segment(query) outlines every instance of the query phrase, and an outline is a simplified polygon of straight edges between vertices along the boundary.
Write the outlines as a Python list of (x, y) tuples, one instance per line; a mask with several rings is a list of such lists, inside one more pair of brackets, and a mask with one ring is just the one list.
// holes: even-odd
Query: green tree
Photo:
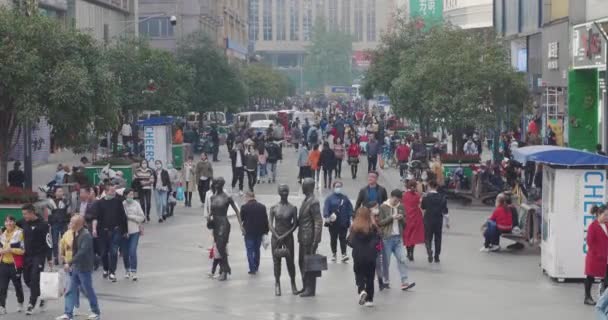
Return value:
[(159, 110), (165, 114), (180, 115), (186, 113), (188, 109), (194, 72), (188, 65), (179, 63), (171, 53), (149, 47), (149, 42), (145, 39), (122, 38), (107, 48), (106, 57), (112, 71), (119, 84), (116, 92), (122, 112), (123, 119), (130, 113), (137, 113), (143, 110)]
[(252, 105), (256, 104), (263, 105), (265, 101), (267, 101), (274, 104), (281, 101), (285, 98), (293, 93), (294, 89), (293, 85), (286, 75), (274, 69), (270, 66), (260, 63), (252, 63), (243, 68), (242, 73), (244, 77), (249, 98), (249, 103)]
[(306, 57), (304, 63), (304, 76), (309, 87), (313, 89), (322, 89), (327, 85), (335, 85), (350, 86), (352, 83), (351, 65), (352, 61), (352, 38), (349, 34), (338, 31), (327, 31), (326, 22), (322, 19), (318, 19), (315, 23), (312, 34), (311, 43), (306, 50)]
[(193, 70), (192, 90), (189, 98), (189, 102), (192, 111), (203, 112), (223, 110), (236, 110), (246, 103), (247, 96), (245, 84), (241, 77), (237, 68), (229, 64), (227, 59), (223, 53), (215, 46), (205, 33), (201, 32), (197, 32), (190, 35), (179, 45), (177, 56), (179, 62), (188, 66)]
[(393, 33), (383, 38), (383, 44), (375, 55), (364, 86), (366, 95), (374, 91), (387, 92), (397, 113), (418, 123), (423, 134), (428, 135), (433, 127), (440, 126), (449, 130), (454, 136), (455, 146), (461, 146), (460, 139), (464, 130), (471, 127), (479, 129), (495, 128), (499, 115), (505, 105), (514, 105), (520, 108), (527, 102), (528, 92), (522, 75), (516, 72), (511, 66), (505, 49), (497, 42), (494, 33), (487, 31), (470, 31), (458, 29), (448, 25), (438, 25), (423, 31), (414, 24), (401, 22)]
[(0, 185), (6, 185), (8, 155), (22, 131), (27, 120), (34, 124), (42, 117), (46, 118), (53, 127), (55, 135), (66, 146), (82, 146), (93, 126), (113, 125), (111, 119), (102, 119), (116, 110), (117, 102), (112, 94), (115, 87), (112, 76), (104, 62), (102, 52), (91, 37), (64, 27), (55, 20), (30, 12), (27, 18), (15, 11), (0, 7), (0, 87)]

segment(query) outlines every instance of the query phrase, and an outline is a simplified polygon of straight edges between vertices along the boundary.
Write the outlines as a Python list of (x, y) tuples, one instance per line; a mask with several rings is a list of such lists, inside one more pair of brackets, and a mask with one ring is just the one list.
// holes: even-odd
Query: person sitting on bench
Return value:
[(501, 250), (499, 244), (501, 234), (512, 232), (513, 218), (513, 214), (507, 205), (506, 196), (503, 194), (498, 194), (496, 202), (496, 207), (493, 213), (489, 218), (485, 225), (484, 237), (485, 239), (484, 245), (480, 251), (484, 252)]

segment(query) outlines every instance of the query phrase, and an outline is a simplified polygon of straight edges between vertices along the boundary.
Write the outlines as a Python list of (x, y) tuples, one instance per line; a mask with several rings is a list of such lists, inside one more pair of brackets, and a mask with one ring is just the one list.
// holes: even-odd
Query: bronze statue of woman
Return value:
[(269, 215), (269, 224), (272, 235), (271, 245), (274, 265), (275, 285), (275, 295), (280, 297), (281, 293), (280, 281), (281, 269), (281, 261), (285, 257), (288, 272), (291, 280), (291, 288), (294, 295), (298, 294), (295, 281), (294, 242), (293, 234), (298, 225), (297, 214), (297, 207), (288, 202), (289, 188), (285, 183), (278, 186), (278, 193), (280, 197), (280, 202), (271, 207)]

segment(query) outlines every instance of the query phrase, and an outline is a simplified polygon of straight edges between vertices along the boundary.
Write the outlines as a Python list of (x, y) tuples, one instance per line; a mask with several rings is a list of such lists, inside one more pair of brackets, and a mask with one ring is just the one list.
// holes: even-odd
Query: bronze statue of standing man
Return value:
[(316, 254), (317, 249), (321, 239), (323, 223), (319, 202), (314, 193), (315, 181), (311, 178), (305, 178), (302, 183), (302, 188), (305, 198), (301, 206), (298, 219), (299, 265), (303, 281), (303, 288), (300, 295), (302, 297), (310, 297), (315, 295), (316, 289), (316, 278), (320, 275), (320, 271), (308, 271), (306, 267), (305, 258)]

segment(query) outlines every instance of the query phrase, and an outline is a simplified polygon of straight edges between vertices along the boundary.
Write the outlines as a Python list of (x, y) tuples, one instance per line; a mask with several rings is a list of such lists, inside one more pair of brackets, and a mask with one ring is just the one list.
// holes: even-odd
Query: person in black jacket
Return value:
[(49, 209), (48, 222), (50, 226), (52, 241), (54, 264), (59, 266), (58, 256), (59, 258), (58, 251), (59, 241), (64, 233), (66, 232), (70, 219), (70, 215), (68, 212), (69, 203), (65, 198), (63, 188), (57, 187), (55, 190), (54, 197), (49, 200)]
[(268, 141), (265, 147), (268, 155), (267, 162), (272, 173), (272, 183), (276, 183), (277, 169), (277, 162), (282, 159), (282, 151), (278, 143), (273, 141)]
[(241, 208), (240, 212), (246, 247), (249, 267), (249, 274), (256, 274), (258, 271), (260, 260), (260, 248), (263, 236), (269, 232), (269, 225), (268, 221), (267, 210), (265, 206), (255, 200), (255, 196), (253, 192), (247, 192), (245, 196), (247, 201)]
[(219, 161), (218, 156), (220, 139), (219, 141), (219, 134), (217, 129), (217, 125), (213, 124), (210, 133), (211, 140), (213, 144), (213, 162), (217, 162)]
[(116, 282), (116, 278), (115, 274), (117, 265), (118, 253), (118, 249), (124, 236), (127, 234), (127, 217), (121, 199), (116, 196), (116, 190), (115, 186), (107, 186), (105, 198), (96, 202), (97, 215), (93, 221), (93, 238), (99, 238), (99, 244), (104, 272), (103, 273), (103, 278), (109, 278), (112, 282)]
[(237, 143), (235, 149), (231, 150), (230, 154), (232, 170), (232, 182), (231, 184), (233, 191), (236, 186), (238, 181), (239, 192), (242, 196), (244, 179), (245, 161), (245, 157), (243, 145), (242, 143)]
[[(324, 142), (322, 151), (320, 155), (319, 165), (323, 168), (324, 188), (328, 189), (331, 188), (332, 182), (333, 170), (335, 169), (337, 160), (336, 159), (334, 151), (330, 147), (328, 142)], [(329, 183), (327, 182), (329, 178)]]
[(374, 279), (376, 268), (376, 261), (379, 251), (381, 240), (378, 228), (373, 223), (370, 210), (365, 207), (361, 207), (358, 211), (355, 219), (349, 233), (348, 240), (349, 245), (353, 248), (352, 252), (353, 258), (353, 268), (359, 295), (359, 304), (371, 307), (373, 306), (374, 288)]
[[(429, 183), (429, 191), (423, 199), (421, 205), (422, 210), (424, 210), (425, 241), (428, 257), (428, 262), (432, 263), (434, 258), (435, 263), (439, 263), (440, 260), (439, 256), (441, 252), (442, 238), (443, 220), (448, 218), (447, 200), (444, 194), (437, 192), (438, 185), (436, 181), (432, 180)], [(434, 238), (435, 250), (433, 255), (432, 244)], [(449, 229), (449, 223), (445, 226)]]
[[(23, 220), (19, 221), (18, 226), (23, 229), (24, 237), (24, 246), (25, 252), (24, 259), (23, 278), (25, 283), (30, 289), (30, 295), (29, 304), (26, 311), (26, 315), (31, 315), (36, 304), (37, 300), (40, 295), (40, 273), (44, 270), (45, 260), (50, 267), (52, 266), (51, 257), (51, 244), (49, 232), (49, 225), (40, 217), (36, 213), (33, 205), (27, 204), (22, 207)], [(40, 300), (40, 308), (43, 309), (45, 304), (44, 300)]]
[(14, 169), (9, 172), (8, 175), (8, 183), (10, 187), (23, 188), (24, 188), (25, 181), (25, 177), (24, 173), (20, 168), (21, 164), (20, 161), (15, 161), (14, 164)]
[(157, 208), (157, 213), (159, 220), (158, 222), (161, 223), (167, 218), (168, 214), (168, 195), (172, 190), (172, 186), (168, 172), (168, 171), (163, 168), (162, 161), (156, 159), (155, 164), (155, 169), (153, 177), (153, 187), (155, 196), (155, 200)]
[(369, 203), (373, 202), (381, 204), (385, 202), (388, 198), (387, 192), (385, 188), (377, 184), (378, 173), (374, 171), (370, 171), (368, 174), (368, 185), (360, 190), (357, 198), (355, 207), (355, 211), (359, 209), (360, 207), (365, 206)]

